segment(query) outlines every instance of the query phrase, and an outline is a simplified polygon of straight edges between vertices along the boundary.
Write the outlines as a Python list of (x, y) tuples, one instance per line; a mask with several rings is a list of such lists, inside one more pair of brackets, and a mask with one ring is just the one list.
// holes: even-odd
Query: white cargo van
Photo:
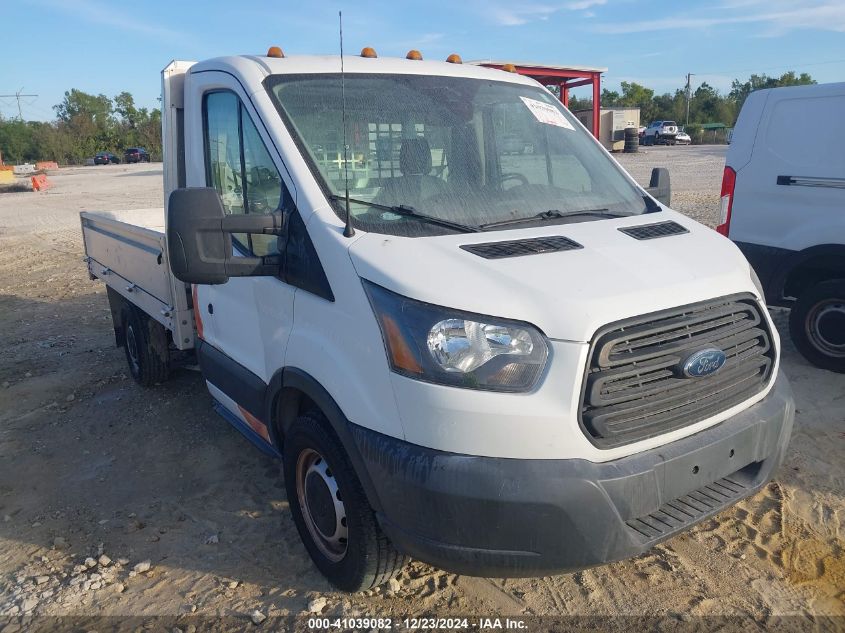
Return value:
[(791, 307), (790, 328), (793, 341), (807, 359), (818, 366), (845, 373), (845, 83), (771, 89), (754, 92), (748, 97), (739, 116), (726, 161), (721, 196), (721, 223), (717, 230), (737, 243), (757, 272), (770, 305)]
[(760, 489), (783, 460), (795, 413), (788, 384), (779, 371), (779, 341), (746, 259), (731, 242), (664, 205), (669, 193), (664, 172), (657, 171), (649, 192), (638, 185), (548, 90), (519, 74), (454, 63), (373, 57), (332, 57), (285, 57), (275, 49), (267, 56), (226, 57), (198, 63), (174, 62), (163, 72), (165, 211), (82, 213), (82, 225), (90, 273), (108, 284), (117, 343), (124, 346), (132, 375), (145, 386), (163, 380), (181, 357), (195, 353), (217, 410), (263, 450), (282, 458), (292, 516), (311, 558), (331, 582), (346, 591), (372, 587), (397, 573), (409, 555), (459, 573), (502, 577), (550, 574), (633, 556)]

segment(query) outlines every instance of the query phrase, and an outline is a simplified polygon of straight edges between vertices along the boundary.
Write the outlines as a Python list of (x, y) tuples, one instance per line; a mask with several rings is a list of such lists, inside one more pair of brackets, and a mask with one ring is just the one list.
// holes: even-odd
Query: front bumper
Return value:
[(352, 433), (378, 498), (380, 524), (397, 548), (418, 559), (456, 573), (493, 577), (525, 577), (577, 570), (637, 555), (763, 488), (784, 458), (795, 416), (789, 381), (780, 373), (773, 389), (764, 399), (734, 417), (704, 431), (660, 447), (609, 462), (597, 463), (579, 459), (543, 460), (478, 457), (428, 449), (352, 425)]

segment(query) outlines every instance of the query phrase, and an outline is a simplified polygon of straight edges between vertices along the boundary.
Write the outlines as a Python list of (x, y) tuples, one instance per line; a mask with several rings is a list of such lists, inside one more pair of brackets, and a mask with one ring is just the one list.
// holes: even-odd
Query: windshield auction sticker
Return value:
[(543, 102), (525, 97), (519, 97), (539, 122), (564, 128), (575, 131), (574, 128), (560, 111), (553, 106)]

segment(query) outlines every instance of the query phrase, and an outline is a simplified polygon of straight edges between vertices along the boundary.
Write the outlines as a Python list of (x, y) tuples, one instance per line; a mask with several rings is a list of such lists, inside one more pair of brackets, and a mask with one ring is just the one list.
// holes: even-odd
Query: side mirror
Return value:
[(665, 168), (655, 168), (652, 170), (649, 187), (645, 190), (661, 203), (667, 206), (671, 206), (671, 188), (669, 171)]
[(220, 195), (214, 188), (185, 188), (175, 190), (170, 195), (167, 216), (167, 245), (170, 264), (173, 273), (180, 281), (197, 284), (221, 284), (236, 276), (270, 276), (279, 272), (279, 257), (234, 257), (231, 233), (269, 234), (280, 235), (283, 227), (283, 214), (226, 215)]

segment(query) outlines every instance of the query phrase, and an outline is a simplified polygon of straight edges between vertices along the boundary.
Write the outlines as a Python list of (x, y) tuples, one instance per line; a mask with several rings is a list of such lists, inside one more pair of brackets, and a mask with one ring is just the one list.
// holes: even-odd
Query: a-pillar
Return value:
[(593, 73), (592, 80), (592, 102), (593, 106), (592, 117), (592, 130), (594, 135), (597, 139), (600, 138), (600, 132), (599, 128), (600, 124), (600, 118), (601, 106), (600, 102), (601, 90), (601, 73)]

